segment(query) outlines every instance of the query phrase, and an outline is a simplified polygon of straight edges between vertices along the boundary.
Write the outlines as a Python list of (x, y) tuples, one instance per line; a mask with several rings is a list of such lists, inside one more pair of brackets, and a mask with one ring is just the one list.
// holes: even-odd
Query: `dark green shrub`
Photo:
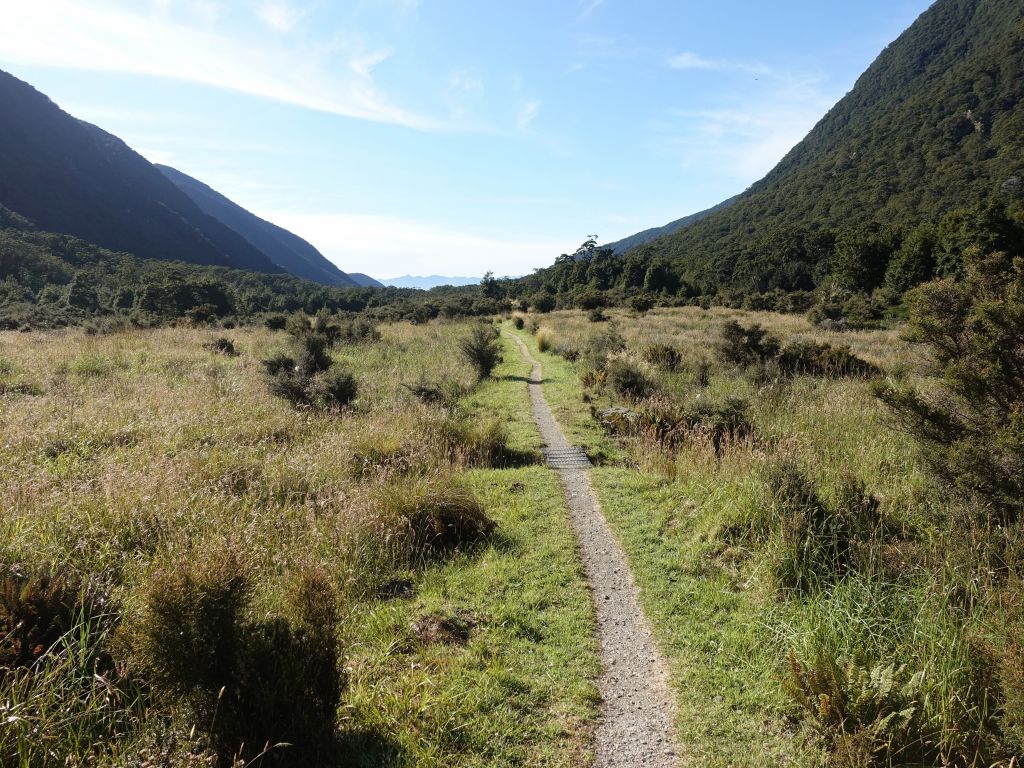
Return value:
[(336, 651), (337, 618), (333, 591), (325, 577), (316, 573), (304, 574), (292, 600), (291, 615), (254, 615), (249, 569), (228, 549), (165, 566), (152, 574), (143, 596), (143, 610), (125, 634), (136, 664), (160, 694), (187, 707), (196, 728), (205, 729), (221, 766), (234, 765), (234, 759), (253, 760), (269, 745), (279, 745), (269, 752), (262, 764), (299, 766), (318, 763), (331, 748), (342, 683)]
[(626, 437), (638, 437), (672, 450), (694, 441), (702, 441), (711, 445), (717, 456), (721, 456), (728, 441), (746, 439), (754, 433), (747, 414), (749, 404), (741, 398), (730, 397), (718, 402), (703, 398), (685, 402), (657, 396), (640, 403), (635, 411), (620, 408), (610, 409), (602, 414), (602, 424), (610, 433)]
[(723, 324), (720, 340), (717, 346), (720, 359), (727, 364), (745, 366), (767, 362), (779, 353), (779, 342), (774, 336), (758, 324), (747, 327), (742, 326), (733, 319)]
[(283, 330), (286, 328), (288, 320), (288, 316), (281, 314), (273, 314), (267, 316), (264, 320), (264, 326), (271, 330)]
[(630, 298), (629, 305), (631, 309), (641, 315), (651, 310), (655, 306), (655, 301), (653, 297), (647, 294), (639, 294)]
[(827, 344), (806, 340), (798, 340), (787, 343), (776, 359), (782, 375), (807, 375), (833, 378), (846, 377), (855, 377), (866, 378), (880, 374), (878, 368), (856, 356), (847, 348), (838, 348)]
[(608, 363), (605, 370), (607, 375), (607, 382), (618, 395), (637, 400), (649, 397), (657, 391), (657, 385), (645, 372), (629, 361), (621, 358), (616, 358)]
[(0, 678), (6, 669), (30, 666), (73, 628), (84, 612), (91, 615), (100, 611), (102, 601), (97, 592), (69, 576), (51, 575), (45, 570), (27, 573), (6, 567), (0, 575)]
[(524, 318), (520, 315), (513, 316), (513, 324), (516, 329), (521, 330), (524, 328), (525, 322)]
[(880, 664), (868, 665), (856, 660), (841, 660), (820, 648), (810, 661), (803, 662), (790, 650), (783, 688), (823, 738), (830, 754), (829, 764), (844, 768), (873, 768), (908, 762), (920, 763), (925, 756), (921, 721), (923, 672), (911, 673), (902, 666)]
[(579, 308), (586, 311), (593, 311), (607, 306), (607, 299), (605, 295), (599, 291), (593, 290), (587, 290), (578, 296), (576, 304)]
[(211, 341), (204, 345), (209, 350), (217, 354), (232, 357), (238, 354), (232, 340), (225, 337), (220, 337)]
[(459, 340), (459, 349), (464, 359), (476, 370), (478, 379), (482, 381), (490, 376), (493, 370), (502, 360), (501, 346), (497, 329), (488, 323), (476, 323), (467, 334)]
[(327, 409), (344, 407), (353, 403), (358, 395), (358, 384), (354, 376), (347, 371), (335, 367), (315, 379), (312, 386), (312, 401), (321, 407)]
[(679, 351), (667, 344), (656, 343), (645, 346), (642, 352), (644, 359), (650, 364), (660, 369), (672, 372), (677, 371), (680, 366), (682, 361), (682, 357)]
[(608, 315), (600, 307), (589, 310), (588, 319), (591, 322), (604, 322), (608, 320)]
[(554, 350), (556, 354), (569, 362), (574, 362), (578, 360), (581, 354), (579, 348), (571, 343), (563, 342), (559, 342)]
[(900, 387), (890, 382), (876, 384), (874, 392), (889, 408), (898, 425), (917, 439), (929, 464), (938, 476), (986, 511), (1007, 522), (1018, 519), (1024, 510), (1024, 331), (1024, 259), (1011, 259), (1002, 254), (983, 256), (977, 250), (964, 255), (965, 273), (963, 280), (946, 279), (922, 285), (906, 295), (910, 313), (909, 338), (928, 347), (934, 362), (925, 372), (933, 378), (931, 387)]
[(554, 296), (545, 292), (541, 292), (534, 295), (530, 301), (533, 311), (540, 313), (545, 313), (553, 311), (556, 305), (556, 301)]

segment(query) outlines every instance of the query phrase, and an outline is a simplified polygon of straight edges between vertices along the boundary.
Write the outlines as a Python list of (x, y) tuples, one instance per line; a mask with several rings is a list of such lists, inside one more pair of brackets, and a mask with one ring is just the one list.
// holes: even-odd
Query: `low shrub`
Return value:
[(39, 569), (25, 573), (23, 569), (15, 569), (7, 566), (0, 575), (0, 675), (7, 669), (31, 666), (81, 620), (100, 613), (103, 600), (95, 588), (84, 585), (76, 578), (66, 575), (48, 573), (48, 569)]
[(727, 442), (746, 439), (753, 434), (753, 428), (747, 416), (748, 404), (744, 399), (731, 397), (718, 402), (703, 398), (684, 402), (656, 396), (641, 403), (636, 411), (620, 408), (610, 409), (602, 414), (602, 423), (607, 431), (620, 436), (641, 438), (669, 449), (676, 449), (695, 440), (710, 443), (717, 457), (723, 455)]
[(164, 565), (153, 572), (144, 591), (142, 610), (124, 633), (134, 663), (159, 693), (186, 707), (195, 728), (205, 729), (222, 767), (257, 758), (269, 745), (275, 745), (263, 759), (262, 765), (315, 765), (331, 747), (343, 680), (337, 662), (336, 644), (337, 618), (334, 593), (326, 577), (314, 571), (304, 573), (292, 595), (287, 615), (269, 615), (254, 610), (252, 582), (248, 568), (230, 546)]
[(789, 343), (783, 348), (776, 359), (780, 370), (785, 376), (806, 375), (830, 378), (851, 377), (867, 378), (881, 373), (878, 368), (856, 356), (847, 348), (838, 348), (827, 344), (806, 340), (797, 340)]
[(657, 384), (642, 370), (638, 366), (626, 359), (617, 356), (606, 365), (607, 383), (618, 395), (635, 400), (639, 400), (652, 396), (657, 390)]
[(569, 362), (575, 362), (580, 359), (581, 354), (580, 350), (576, 345), (566, 342), (559, 342), (554, 350), (555, 353), (564, 359)]
[(816, 655), (807, 662), (800, 661), (794, 651), (790, 650), (784, 689), (822, 736), (830, 753), (830, 764), (844, 768), (867, 768), (892, 765), (894, 761), (920, 761), (924, 756), (920, 722), (923, 672), (909, 673), (905, 667), (879, 663), (869, 666), (855, 660), (840, 660), (819, 648)]
[(493, 370), (502, 361), (502, 354), (498, 331), (494, 326), (488, 323), (475, 323), (471, 329), (459, 340), (459, 349), (463, 357), (476, 371), (478, 380), (482, 381), (490, 376)]
[(225, 337), (219, 337), (205, 344), (204, 347), (213, 353), (231, 357), (235, 356), (238, 354), (232, 340)]
[(645, 346), (642, 351), (642, 355), (645, 361), (657, 368), (671, 372), (677, 371), (682, 363), (682, 357), (679, 351), (675, 348), (666, 344), (656, 343)]
[(525, 322), (524, 318), (520, 315), (515, 315), (513, 318), (513, 323), (514, 327), (518, 330), (522, 330), (524, 328)]
[(598, 307), (588, 311), (588, 320), (591, 322), (606, 322), (609, 318), (602, 308)]
[(639, 294), (630, 298), (629, 303), (630, 308), (635, 312), (641, 315), (645, 314), (653, 308), (655, 304), (654, 298), (648, 294)]
[(402, 480), (379, 491), (375, 507), (377, 524), (385, 538), (401, 544), (400, 548), (412, 559), (437, 557), (454, 551), (473, 547), (487, 540), (495, 532), (496, 525), (488, 516), (471, 491), (451, 479), (432, 477)]
[(312, 402), (321, 408), (330, 409), (342, 408), (351, 405), (355, 400), (358, 394), (358, 384), (352, 373), (336, 366), (315, 379), (312, 386)]
[(757, 324), (745, 328), (733, 320), (729, 320), (723, 325), (717, 348), (720, 359), (724, 362), (731, 365), (747, 366), (758, 363), (763, 363), (775, 357), (779, 351), (779, 343), (776, 337)]

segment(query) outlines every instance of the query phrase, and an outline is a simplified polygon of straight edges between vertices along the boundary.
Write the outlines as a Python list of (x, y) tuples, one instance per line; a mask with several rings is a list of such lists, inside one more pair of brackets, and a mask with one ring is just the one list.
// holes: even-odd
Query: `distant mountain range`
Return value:
[(424, 276), (405, 275), (397, 278), (381, 279), (385, 286), (404, 288), (417, 288), (427, 290), (441, 286), (462, 286), (480, 284), (481, 277), (447, 276), (434, 275)]
[(113, 251), (126, 252), (145, 258), (238, 268), (270, 273), (287, 273), (327, 285), (355, 287), (360, 284), (336, 267), (305, 240), (252, 214), (199, 181), (166, 166), (154, 166), (117, 137), (68, 114), (32, 86), (0, 70), (0, 204), (34, 223), (40, 230), (70, 235)]
[(384, 288), (384, 284), (373, 278), (363, 273), (347, 273), (347, 276), (354, 281), (361, 287)]

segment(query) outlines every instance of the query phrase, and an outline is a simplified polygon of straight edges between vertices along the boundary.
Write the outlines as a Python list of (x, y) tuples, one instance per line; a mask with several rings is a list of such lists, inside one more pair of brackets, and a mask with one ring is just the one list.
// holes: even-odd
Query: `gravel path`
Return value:
[(523, 355), (533, 366), (529, 388), (533, 414), (545, 443), (544, 456), (560, 475), (572, 517), (582, 560), (595, 605), (603, 671), (598, 686), (603, 701), (595, 736), (595, 768), (630, 767), (674, 768), (677, 764), (673, 725), (673, 702), (665, 668), (638, 600), (638, 593), (625, 555), (601, 512), (589, 478), (590, 463), (581, 451), (567, 442), (544, 397), (541, 386), (541, 367), (518, 337), (512, 335)]

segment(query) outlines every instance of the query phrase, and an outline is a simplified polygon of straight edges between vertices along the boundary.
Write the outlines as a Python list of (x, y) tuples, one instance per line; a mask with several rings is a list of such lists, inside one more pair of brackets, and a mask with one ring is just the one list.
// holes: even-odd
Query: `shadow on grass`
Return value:
[(495, 377), (496, 381), (520, 382), (523, 383), (535, 383), (544, 384), (547, 380), (542, 378), (542, 379), (536, 382), (531, 378), (527, 376), (515, 375), (504, 375)]
[(537, 450), (520, 450), (506, 447), (502, 447), (493, 457), (491, 464), (492, 468), (499, 469), (512, 469), (538, 465), (542, 463), (542, 456)]
[(369, 729), (355, 729), (342, 732), (338, 737), (334, 761), (324, 765), (358, 768), (396, 768), (407, 765), (408, 761), (399, 743), (388, 735)]

